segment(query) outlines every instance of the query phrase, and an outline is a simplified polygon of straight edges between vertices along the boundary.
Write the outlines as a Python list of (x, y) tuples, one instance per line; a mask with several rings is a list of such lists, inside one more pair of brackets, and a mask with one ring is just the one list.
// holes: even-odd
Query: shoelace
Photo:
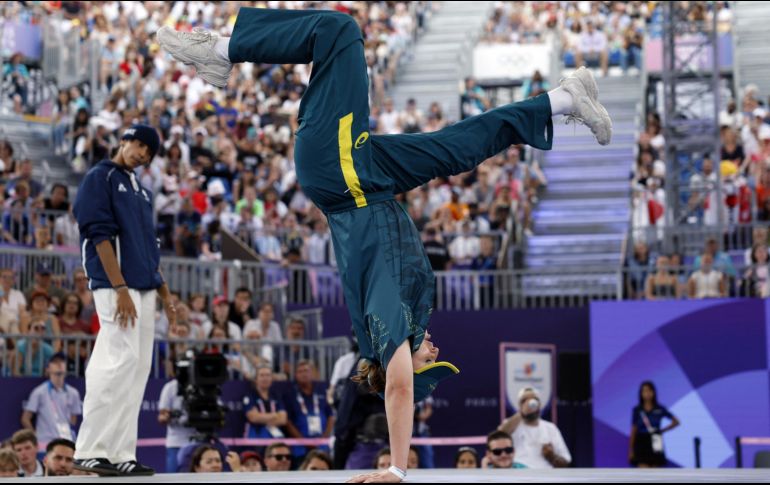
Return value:
[(179, 32), (179, 35), (186, 40), (188, 40), (194, 43), (204, 43), (210, 41), (212, 36), (211, 32), (203, 28), (199, 27), (195, 27), (192, 32)]

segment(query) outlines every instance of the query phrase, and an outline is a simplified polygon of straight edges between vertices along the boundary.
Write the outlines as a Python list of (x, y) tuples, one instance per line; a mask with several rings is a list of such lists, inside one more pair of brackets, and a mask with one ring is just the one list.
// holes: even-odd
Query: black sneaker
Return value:
[(129, 461), (121, 463), (115, 465), (115, 467), (118, 472), (120, 476), (151, 476), (155, 474), (155, 471), (151, 468), (138, 463), (137, 461)]
[(89, 473), (95, 473), (101, 476), (119, 476), (120, 474), (117, 468), (106, 459), (81, 459), (79, 460), (75, 459), (73, 465), (73, 467), (77, 470)]

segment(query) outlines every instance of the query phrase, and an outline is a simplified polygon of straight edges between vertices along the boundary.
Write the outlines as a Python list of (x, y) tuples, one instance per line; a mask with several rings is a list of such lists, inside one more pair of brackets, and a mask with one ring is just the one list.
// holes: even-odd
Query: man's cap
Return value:
[(221, 304), (228, 304), (229, 302), (226, 296), (218, 296), (213, 299), (212, 305), (213, 303), (213, 306), (217, 306)]
[(160, 139), (156, 130), (150, 126), (142, 124), (134, 124), (124, 132), (121, 138), (123, 140), (138, 140), (147, 145), (151, 153), (151, 158), (154, 158), (159, 149), (160, 143)]
[(242, 463), (244, 463), (249, 460), (254, 459), (255, 459), (261, 462), (262, 460), (260, 456), (257, 452), (253, 451), (245, 451), (241, 453), (240, 458)]
[(36, 268), (36, 272), (41, 275), (51, 275), (52, 273), (51, 269), (49, 265), (45, 263), (39, 263)]

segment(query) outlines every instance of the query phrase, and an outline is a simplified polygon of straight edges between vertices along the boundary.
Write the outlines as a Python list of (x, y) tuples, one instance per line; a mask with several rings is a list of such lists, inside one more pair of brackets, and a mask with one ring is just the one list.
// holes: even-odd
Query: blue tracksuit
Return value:
[(162, 283), (159, 268), (160, 255), (153, 222), (153, 194), (138, 183), (133, 173), (108, 160), (103, 160), (88, 171), (79, 189), (74, 206), (74, 214), (79, 225), (83, 264), (89, 279), (89, 289), (94, 290), (112, 287), (96, 251), (96, 245), (105, 240), (109, 240), (114, 248), (122, 274), (129, 288), (142, 291), (158, 289)]

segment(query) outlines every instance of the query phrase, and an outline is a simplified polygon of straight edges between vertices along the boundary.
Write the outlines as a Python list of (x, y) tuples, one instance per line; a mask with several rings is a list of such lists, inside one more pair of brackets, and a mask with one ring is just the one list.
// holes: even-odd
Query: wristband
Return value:
[(392, 466), (387, 470), (391, 473), (403, 481), (406, 477), (406, 472), (395, 466)]

